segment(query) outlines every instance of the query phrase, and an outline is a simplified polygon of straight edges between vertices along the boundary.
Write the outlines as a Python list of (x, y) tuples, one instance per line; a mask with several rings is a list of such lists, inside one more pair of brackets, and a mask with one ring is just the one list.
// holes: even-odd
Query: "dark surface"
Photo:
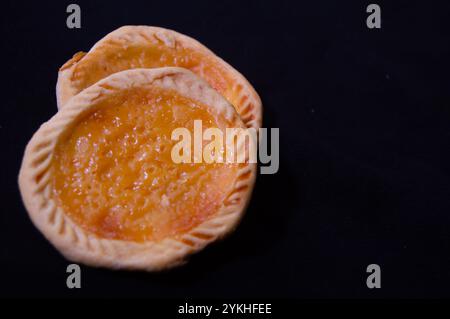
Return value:
[[(0, 123), (1, 145), (1, 203), (0, 296), (25, 296), (268, 297), (322, 298), (327, 297), (450, 297), (450, 105), (449, 74), (450, 2), (378, 1), (382, 8), (382, 30), (369, 30), (365, 25), (367, 1), (271, 2), (185, 1), (178, 5), (171, 1), (76, 2), (82, 7), (82, 30), (71, 30), (65, 27), (67, 1), (2, 2), (2, 94)], [(256, 88), (264, 103), (264, 127), (280, 127), (281, 169), (276, 175), (260, 175), (248, 212), (241, 225), (232, 236), (198, 254), (185, 267), (158, 274), (118, 272), (82, 267), (82, 290), (67, 290), (65, 268), (68, 264), (32, 225), (21, 202), (16, 179), (25, 145), (36, 129), (56, 112), (55, 89), (58, 68), (77, 51), (86, 51), (101, 37), (118, 27), (126, 24), (142, 24), (168, 27), (196, 38), (243, 73)], [(366, 287), (366, 266), (373, 262), (382, 267), (382, 289), (370, 290)]]

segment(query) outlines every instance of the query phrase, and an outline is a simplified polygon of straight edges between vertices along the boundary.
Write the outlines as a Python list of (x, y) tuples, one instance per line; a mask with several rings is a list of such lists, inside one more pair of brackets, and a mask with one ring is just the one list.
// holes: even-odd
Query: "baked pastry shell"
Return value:
[(27, 145), (19, 175), (19, 186), (24, 204), (32, 221), (50, 242), (69, 260), (93, 266), (121, 269), (128, 269), (154, 271), (172, 267), (184, 263), (188, 256), (202, 249), (207, 245), (225, 236), (236, 227), (244, 212), (250, 198), (256, 175), (256, 164), (247, 163), (239, 168), (233, 189), (215, 215), (177, 238), (166, 238), (158, 242), (137, 242), (103, 238), (80, 227), (56, 204), (51, 195), (51, 164), (54, 150), (60, 137), (70, 129), (82, 117), (96, 110), (95, 101), (101, 99), (117, 90), (125, 89), (130, 87), (156, 85), (169, 89), (173, 89), (182, 94), (214, 107), (222, 116), (239, 118), (230, 104), (204, 81), (186, 69), (171, 67), (153, 69), (135, 69), (116, 73), (94, 84), (69, 100), (63, 109), (40, 127)]
[(119, 45), (126, 46), (133, 44), (148, 45), (149, 38), (155, 38), (169, 46), (175, 45), (179, 45), (185, 48), (190, 48), (207, 56), (213, 58), (216, 63), (231, 77), (234, 84), (232, 89), (238, 97), (236, 99), (239, 105), (235, 105), (235, 107), (247, 127), (260, 128), (262, 124), (262, 103), (259, 96), (253, 87), (243, 75), (222, 59), (198, 41), (190, 37), (169, 29), (149, 26), (123, 26), (110, 33), (96, 43), (87, 53), (83, 52), (78, 52), (61, 67), (58, 74), (58, 79), (56, 88), (56, 92), (58, 109), (62, 109), (69, 99), (78, 93), (78, 91), (72, 79), (75, 67), (86, 57), (101, 49), (102, 45), (109, 41), (113, 41)]

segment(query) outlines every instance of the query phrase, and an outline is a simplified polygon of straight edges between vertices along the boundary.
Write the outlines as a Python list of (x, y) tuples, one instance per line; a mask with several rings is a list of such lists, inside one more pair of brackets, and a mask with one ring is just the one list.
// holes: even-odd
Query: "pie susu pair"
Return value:
[(174, 163), (171, 152), (176, 141), (171, 139), (173, 130), (183, 127), (193, 131), (194, 120), (201, 120), (204, 127), (227, 128), (259, 128), (261, 121), (261, 103), (255, 91), (242, 75), (195, 40), (169, 30), (152, 27), (121, 27), (99, 41), (88, 53), (78, 53), (60, 69), (57, 87), (58, 112), (38, 129), (26, 147), (19, 176), (19, 185), (24, 203), (34, 224), (57, 249), (70, 260), (90, 265), (117, 269), (160, 270), (184, 263), (188, 256), (227, 234), (236, 227), (250, 198), (256, 175), (256, 164), (247, 161), (243, 163)]

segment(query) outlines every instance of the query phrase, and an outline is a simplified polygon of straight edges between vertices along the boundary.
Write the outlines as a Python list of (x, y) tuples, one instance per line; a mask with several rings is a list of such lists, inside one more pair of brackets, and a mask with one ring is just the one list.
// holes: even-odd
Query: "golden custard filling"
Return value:
[(172, 130), (183, 126), (193, 133), (194, 120), (202, 120), (204, 130), (210, 127), (224, 128), (233, 125), (224, 118), (213, 113), (205, 106), (196, 101), (167, 90), (156, 88), (147, 89), (133, 88), (113, 95), (97, 103), (95, 111), (81, 118), (57, 143), (52, 161), (52, 196), (56, 202), (72, 220), (86, 230), (104, 238), (132, 241), (159, 241), (165, 238), (180, 236), (208, 219), (216, 213), (233, 188), (238, 169), (237, 164), (212, 163), (174, 163), (171, 157), (171, 149), (178, 141), (171, 140)]
[(204, 79), (233, 105), (234, 105), (240, 113), (243, 102), (239, 94), (241, 87), (235, 88), (232, 78), (227, 74), (227, 70), (217, 63), (216, 59), (207, 54), (193, 49), (180, 46), (175, 43), (172, 47), (157, 39), (149, 39), (149, 43), (145, 46), (139, 45), (122, 45), (111, 40), (101, 45), (97, 52), (94, 51), (85, 57), (75, 66), (72, 79), (78, 89), (78, 92), (104, 78), (111, 74), (128, 69), (139, 68), (153, 68), (174, 66), (175, 67), (182, 67), (190, 70)]

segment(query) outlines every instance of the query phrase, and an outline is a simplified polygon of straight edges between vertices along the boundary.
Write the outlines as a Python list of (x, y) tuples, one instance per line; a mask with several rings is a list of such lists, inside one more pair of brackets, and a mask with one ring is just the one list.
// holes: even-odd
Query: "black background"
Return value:
[[(1, 39), (2, 69), (0, 134), (1, 138), (1, 166), (0, 295), (5, 296), (100, 296), (189, 297), (394, 298), (423, 298), (450, 297), (450, 103), (449, 77), (450, 3), (433, 1), (374, 1), (382, 7), (382, 30), (370, 30), (365, 26), (367, 1), (181, 1), (128, 1), (73, 1), (81, 6), (83, 28), (70, 30), (66, 26), (66, 7), (70, 1), (5, 1), (1, 2), (2, 28)], [(162, 273), (151, 274), (110, 271), (82, 266), (82, 290), (68, 290), (65, 284), (67, 263), (32, 225), (22, 204), (16, 181), (25, 145), (36, 129), (56, 112), (55, 89), (58, 68), (77, 51), (86, 51), (99, 39), (117, 27), (130, 24), (156, 25), (173, 29), (196, 38), (244, 74), (260, 94), (264, 105), (264, 127), (280, 127), (280, 171), (274, 175), (259, 175), (250, 207), (241, 225), (232, 236), (194, 256), (186, 266)], [(382, 288), (371, 290), (366, 287), (366, 266), (373, 263), (380, 264), (382, 271)]]

